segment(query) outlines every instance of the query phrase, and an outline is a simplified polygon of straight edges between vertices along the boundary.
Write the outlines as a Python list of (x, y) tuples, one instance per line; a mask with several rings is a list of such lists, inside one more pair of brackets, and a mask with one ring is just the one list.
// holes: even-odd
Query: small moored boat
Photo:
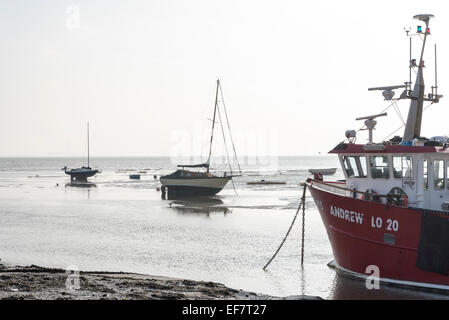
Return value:
[[(162, 185), (168, 188), (172, 196), (178, 195), (179, 196), (211, 196), (216, 194), (221, 191), (232, 177), (230, 176), (217, 176), (209, 172), (209, 164), (200, 164), (198, 165), (178, 165), (178, 167), (182, 168), (169, 175), (162, 176), (160, 179)], [(205, 172), (185, 170), (186, 167), (193, 168), (203, 168), (207, 170)]]
[(320, 168), (318, 169), (308, 169), (309, 173), (314, 174), (318, 173), (324, 175), (331, 175), (336, 173), (337, 168)]
[(284, 181), (268, 181), (261, 179), (263, 180), (257, 181), (253, 181), (247, 182), (247, 185), (275, 185), (286, 184), (286, 182)]
[(71, 180), (84, 181), (88, 180), (86, 179), (90, 177), (91, 177), (98, 173), (99, 170), (95, 169), (93, 169), (88, 166), (89, 167), (83, 167), (79, 168), (71, 169), (70, 170), (66, 167), (63, 168), (64, 172), (71, 177)]
[(87, 166), (85, 167), (78, 168), (72, 169), (68, 169), (66, 165), (65, 167), (61, 169), (64, 170), (65, 174), (70, 175), (72, 181), (74, 180), (83, 182), (87, 181), (87, 178), (91, 177), (98, 173), (100, 171), (97, 169), (93, 169), (90, 167), (90, 163), (89, 132), (89, 123), (87, 123)]

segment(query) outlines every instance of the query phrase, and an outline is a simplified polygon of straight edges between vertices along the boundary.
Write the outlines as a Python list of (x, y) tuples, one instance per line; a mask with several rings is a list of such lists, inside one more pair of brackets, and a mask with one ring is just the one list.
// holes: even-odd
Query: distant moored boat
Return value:
[(90, 166), (90, 160), (89, 139), (89, 123), (87, 123), (87, 167), (76, 168), (74, 169), (68, 169), (66, 165), (65, 167), (61, 169), (64, 170), (65, 174), (70, 175), (72, 181), (74, 180), (78, 181), (82, 181), (84, 182), (88, 180), (86, 179), (92, 176), (93, 176), (99, 172), (99, 170), (97, 169), (92, 169)]
[(322, 168), (318, 169), (318, 168), (316, 169), (309, 169), (308, 171), (312, 174), (319, 173), (323, 175), (331, 175), (336, 173), (337, 168)]

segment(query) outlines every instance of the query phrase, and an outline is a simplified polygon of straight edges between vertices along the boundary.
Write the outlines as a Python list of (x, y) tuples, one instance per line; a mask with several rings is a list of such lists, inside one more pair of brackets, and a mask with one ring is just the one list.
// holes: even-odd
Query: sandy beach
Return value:
[(303, 296), (278, 297), (229, 288), (219, 283), (199, 281), (130, 273), (96, 272), (79, 272), (79, 289), (69, 289), (66, 285), (68, 275), (65, 270), (40, 267), (35, 265), (27, 266), (8, 266), (0, 264), (0, 300), (87, 300), (217, 300), (265, 300), (296, 299), (301, 300), (320, 299), (319, 297)]

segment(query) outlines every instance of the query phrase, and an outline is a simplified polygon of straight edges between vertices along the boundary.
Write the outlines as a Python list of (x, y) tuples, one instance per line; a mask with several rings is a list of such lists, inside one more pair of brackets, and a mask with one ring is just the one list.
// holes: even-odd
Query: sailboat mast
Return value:
[(87, 164), (88, 164), (87, 166), (89, 169), (90, 165), (90, 155), (89, 138), (89, 122), (87, 122), (87, 152), (88, 150), (87, 157)]
[[(213, 112), (212, 126), (210, 144), (210, 148), (207, 163), (210, 167), (210, 162), (212, 150), (212, 146), (214, 129), (215, 123), (216, 115), (218, 100), (219, 87), (220, 83), (218, 78), (217, 80), (216, 95), (215, 99), (214, 114)], [(207, 169), (207, 172), (209, 172), (209, 166)]]

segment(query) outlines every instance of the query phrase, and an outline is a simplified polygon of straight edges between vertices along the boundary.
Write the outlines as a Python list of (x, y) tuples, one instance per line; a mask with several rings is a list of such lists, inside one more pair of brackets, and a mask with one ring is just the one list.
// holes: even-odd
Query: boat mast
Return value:
[(212, 126), (210, 143), (210, 147), (209, 154), (207, 162), (208, 165), (207, 172), (209, 172), (210, 162), (212, 150), (212, 146), (214, 129), (215, 123), (216, 115), (218, 100), (218, 95), (220, 83), (218, 78), (217, 80), (216, 94), (215, 103), (213, 117), (212, 122)]
[(425, 15), (418, 15), (414, 16), (414, 18), (424, 22), (425, 24), (424, 36), (418, 68), (416, 79), (413, 91), (410, 94), (411, 101), (405, 129), (404, 131), (403, 142), (411, 142), (415, 138), (421, 137), (420, 136), (423, 107), (425, 86), (424, 82), (423, 71), (424, 65), (423, 58), (424, 52), (427, 36), (429, 33), (429, 22), (433, 15), (423, 14)]
[(90, 165), (90, 155), (89, 138), (89, 122), (87, 122), (87, 152), (88, 150), (87, 157), (87, 164), (88, 164), (87, 166), (89, 169)]

